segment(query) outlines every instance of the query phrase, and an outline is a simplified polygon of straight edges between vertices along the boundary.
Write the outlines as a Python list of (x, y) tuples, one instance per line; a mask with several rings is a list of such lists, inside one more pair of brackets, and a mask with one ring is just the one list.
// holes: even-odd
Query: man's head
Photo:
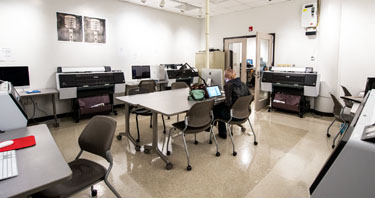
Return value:
[(225, 81), (228, 82), (228, 81), (236, 78), (236, 74), (234, 70), (232, 69), (226, 69), (224, 73)]

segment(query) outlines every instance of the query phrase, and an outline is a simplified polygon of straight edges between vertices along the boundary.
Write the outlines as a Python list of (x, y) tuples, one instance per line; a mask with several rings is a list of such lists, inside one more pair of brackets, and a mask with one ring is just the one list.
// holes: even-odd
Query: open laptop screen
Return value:
[(206, 87), (206, 88), (209, 98), (220, 96), (221, 96), (221, 92), (220, 91), (219, 86), (208, 86), (210, 87)]

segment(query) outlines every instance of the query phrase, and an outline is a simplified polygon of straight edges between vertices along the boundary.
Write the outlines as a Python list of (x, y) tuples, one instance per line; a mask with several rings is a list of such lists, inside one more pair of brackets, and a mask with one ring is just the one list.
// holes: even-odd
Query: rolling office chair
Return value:
[(348, 125), (349, 125), (352, 120), (354, 116), (350, 114), (345, 114), (344, 112), (344, 108), (337, 98), (332, 94), (330, 93), (332, 99), (334, 104), (333, 113), (335, 118), (329, 126), (327, 130), (327, 137), (330, 137), (329, 131), (331, 127), (335, 121), (338, 121), (343, 123), (340, 128), (339, 132), (336, 135), (333, 141), (332, 148), (336, 147), (335, 146), (335, 143), (338, 136), (343, 134), (346, 130)]
[[(354, 103), (352, 101), (345, 99), (343, 99), (345, 104), (345, 107), (352, 108)], [(341, 85), (342, 88), (344, 92), (345, 97), (346, 96), (352, 96), (352, 95), (348, 90), (347, 88)]]
[[(150, 128), (152, 128), (152, 113), (150, 110), (142, 108), (132, 108), (129, 112), (136, 115), (136, 120), (137, 132), (138, 138), (135, 140), (138, 142), (140, 142), (140, 137), (139, 126), (138, 117), (139, 115), (144, 116), (150, 116)], [(148, 89), (144, 88), (141, 88), (137, 89), (133, 89), (129, 90), (128, 94), (129, 96), (132, 95), (149, 93), (150, 92)], [(164, 128), (163, 132), (166, 133), (166, 130), (164, 118), (162, 115), (163, 126)]]
[[(251, 109), (250, 105), (254, 98), (253, 94), (248, 96), (243, 96), (238, 98), (232, 106), (230, 112), (230, 116), (229, 120), (227, 120), (219, 118), (214, 120), (214, 123), (220, 121), (218, 122), (223, 122), (226, 124), (227, 128), (227, 134), (228, 132), (231, 139), (231, 140), (233, 148), (233, 156), (236, 156), (237, 154), (233, 140), (231, 127), (228, 125), (241, 125), (248, 121), (254, 136), (254, 145), (257, 145), (258, 143), (256, 140), (256, 135), (251, 123), (249, 119), (249, 117), (251, 113)], [(210, 138), (210, 143), (211, 141), (211, 136)]]
[(156, 84), (155, 80), (141, 80), (139, 84), (139, 88), (143, 88), (149, 90), (147, 91), (152, 92), (156, 91)]
[[(171, 88), (172, 90), (176, 89), (189, 88), (189, 85), (184, 82), (174, 82), (173, 84), (172, 82)], [(177, 114), (177, 122), (179, 122), (179, 114)]]
[[(195, 134), (195, 144), (197, 143), (196, 136), (197, 133), (202, 132), (209, 128), (210, 128), (210, 136), (214, 135), (213, 134), (212, 129), (213, 114), (212, 110), (214, 105), (214, 101), (212, 100), (203, 102), (195, 103), (191, 108), (186, 114), (184, 121), (174, 123), (172, 126), (174, 127), (169, 130), (167, 145), (167, 155), (170, 155), (169, 147), (169, 143), (171, 135), (171, 130), (176, 129), (182, 131), (182, 136), (185, 150), (187, 158), (187, 162), (188, 164), (187, 169), (189, 172), (192, 168), (190, 164), (189, 155), (186, 142), (185, 135), (188, 134)], [(218, 150), (218, 146), (215, 135), (214, 138), (216, 145), (216, 156), (221, 156)]]
[[(31, 196), (34, 197), (57, 197), (61, 198), (65, 197), (69, 197), (78, 192), (91, 186), (91, 195), (96, 196), (97, 192), (94, 188), (94, 184), (104, 180), (105, 183), (114, 194), (117, 197), (121, 197), (108, 181), (108, 177), (113, 165), (113, 159), (110, 151), (116, 127), (116, 120), (106, 116), (94, 116), (89, 122), (81, 134), (78, 140), (81, 149), (75, 160), (69, 163), (69, 165), (72, 170), (72, 178), (63, 182), (59, 183), (52, 187)], [(106, 159), (110, 164), (108, 169), (97, 163), (90, 160), (79, 158), (84, 151), (86, 151), (100, 156)]]
[(189, 87), (185, 82), (174, 82), (175, 83), (172, 83), (171, 87), (172, 91), (174, 89), (186, 88), (190, 88)]

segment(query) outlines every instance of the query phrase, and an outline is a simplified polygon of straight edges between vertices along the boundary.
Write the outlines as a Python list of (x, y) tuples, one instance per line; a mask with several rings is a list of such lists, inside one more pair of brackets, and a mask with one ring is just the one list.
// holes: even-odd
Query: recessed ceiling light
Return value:
[(147, 0), (141, 0), (142, 3), (146, 3)]

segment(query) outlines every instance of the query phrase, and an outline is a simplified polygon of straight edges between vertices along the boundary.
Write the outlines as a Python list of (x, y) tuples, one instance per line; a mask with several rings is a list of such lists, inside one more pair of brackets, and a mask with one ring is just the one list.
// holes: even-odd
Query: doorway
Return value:
[(274, 64), (275, 40), (275, 33), (268, 34), (259, 32), (253, 35), (238, 37), (224, 38), (223, 42), (224, 46), (223, 46), (225, 54), (225, 67), (233, 69), (244, 83), (248, 86), (251, 92), (254, 96), (255, 106), (255, 110), (257, 111), (263, 108), (269, 104), (269, 92), (261, 92), (261, 80), (262, 72)]

